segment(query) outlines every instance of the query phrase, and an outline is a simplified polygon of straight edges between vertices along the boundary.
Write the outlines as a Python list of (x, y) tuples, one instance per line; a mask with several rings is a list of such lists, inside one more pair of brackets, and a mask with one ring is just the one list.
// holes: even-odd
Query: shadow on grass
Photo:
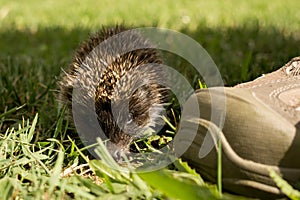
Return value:
[(282, 30), (279, 30), (272, 27), (266, 28), (262, 28), (255, 24), (253, 25), (247, 25), (236, 28), (209, 29), (199, 26), (196, 31), (182, 30), (182, 32), (190, 36), (199, 42), (208, 52), (214, 60), (220, 71), (226, 85), (234, 85), (238, 83), (251, 80), (259, 76), (263, 73), (266, 73), (274, 70), (280, 67), (286, 63), (292, 58), (300, 55), (300, 37), (296, 38), (291, 36), (284, 35)]
[(35, 114), (39, 113), (39, 123), (44, 132), (50, 128), (55, 122), (58, 109), (57, 103), (55, 99), (57, 95), (57, 81), (62, 68), (67, 67), (72, 58), (73, 53), (80, 41), (87, 37), (89, 31), (85, 29), (67, 30), (58, 27), (54, 28), (39, 29), (36, 33), (28, 30), (23, 31), (11, 30), (6, 31), (0, 30), (0, 109), (0, 113), (7, 111), (11, 109), (25, 104), (25, 107), (18, 111), (5, 116), (5, 122), (0, 125), (0, 130), (4, 131), (11, 126), (17, 126), (24, 115), (25, 119), (29, 118), (33, 119)]
[[(179, 30), (183, 33), (191, 37), (197, 41), (206, 49), (218, 66), (227, 84), (231, 85), (241, 81), (249, 80), (258, 76), (262, 73), (267, 72), (279, 67), (291, 58), (300, 54), (300, 38), (294, 38), (290, 36), (285, 36), (282, 31), (271, 27), (267, 28), (262, 28), (257, 25), (250, 25), (233, 28), (218, 28), (212, 29), (202, 25), (199, 25), (195, 32), (188, 29)], [(83, 28), (68, 30), (59, 27), (51, 28), (40, 29), (36, 31), (31, 31), (27, 30), (23, 31), (10, 30), (5, 32), (0, 30), (0, 55), (13, 57), (22, 55), (34, 59), (41, 59), (51, 63), (56, 63), (64, 61), (69, 62), (74, 51), (80, 42), (88, 37), (89, 33), (94, 31)], [(55, 73), (58, 70), (54, 69)]]
[[(44, 124), (47, 129), (54, 121), (56, 113), (56, 105), (53, 93), (57, 89), (56, 82), (62, 68), (67, 67), (72, 57), (74, 51), (80, 42), (88, 37), (89, 33), (94, 31), (83, 28), (79, 28), (68, 30), (58, 27), (52, 28), (41, 28), (35, 31), (0, 30), (0, 87), (1, 96), (0, 101), (0, 112), (18, 106), (25, 104), (27, 109), (23, 112), (18, 112), (32, 118), (36, 112), (41, 113), (40, 119)], [(272, 28), (261, 28), (257, 25), (247, 26), (243, 26), (235, 28), (218, 28), (212, 29), (200, 24), (196, 31), (190, 31), (188, 28), (180, 31), (190, 36), (199, 42), (209, 53), (219, 68), (226, 85), (233, 85), (240, 82), (250, 80), (264, 73), (271, 71), (281, 66), (293, 57), (298, 55), (300, 51), (300, 37), (296, 38), (283, 35), (283, 31)]]
[(56, 61), (60, 59), (70, 58), (74, 50), (82, 40), (86, 38), (90, 31), (86, 29), (82, 28), (71, 30), (67, 30), (63, 28), (57, 27), (51, 28), (41, 28), (35, 31), (29, 30), (20, 31), (16, 30), (10, 30), (6, 31), (0, 30), (0, 49), (1, 55), (13, 57), (14, 55), (21, 56), (30, 57), (36, 59), (42, 59), (50, 62), (54, 59)]

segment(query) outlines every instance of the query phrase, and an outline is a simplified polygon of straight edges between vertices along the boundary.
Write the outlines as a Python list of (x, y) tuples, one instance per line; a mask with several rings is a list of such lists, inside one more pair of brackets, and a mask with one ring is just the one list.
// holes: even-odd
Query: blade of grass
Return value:
[(143, 173), (139, 174), (140, 177), (150, 185), (154, 188), (157, 189), (162, 192), (169, 197), (177, 199), (187, 199), (191, 200), (206, 199), (220, 199), (217, 197), (212, 193), (211, 193), (209, 189), (189, 182), (185, 182), (176, 178), (176, 177), (171, 176), (174, 174), (172, 172), (165, 170), (157, 170), (159, 171), (155, 171)]
[(0, 199), (12, 199), (13, 192), (14, 190), (14, 186), (10, 180), (10, 178), (8, 177), (4, 177), (4, 178), (0, 180), (0, 186), (1, 190), (0, 195)]
[(222, 143), (220, 138), (219, 136), (218, 145), (218, 172), (217, 170), (218, 174), (217, 183), (218, 187), (219, 195), (222, 196)]
[(200, 79), (198, 79), (198, 83), (201, 90), (202, 89), (207, 88), (206, 84), (202, 83)]
[(176, 127), (172, 125), (172, 123), (164, 116), (162, 116), (163, 120), (169, 125), (172, 130), (176, 131)]
[(22, 105), (18, 107), (15, 107), (1, 114), (0, 113), (0, 118), (6, 117), (5, 116), (15, 112), (21, 109), (27, 105), (25, 104)]
[(273, 179), (276, 184), (286, 196), (293, 200), (299, 200), (300, 198), (300, 192), (296, 190), (286, 181), (279, 176), (275, 171), (270, 169), (269, 172), (270, 177)]
[(178, 159), (174, 161), (174, 164), (177, 169), (182, 172), (185, 172), (194, 176), (197, 179), (193, 179), (199, 184), (197, 185), (203, 185), (205, 184), (203, 180), (199, 174), (193, 169), (189, 166), (187, 162), (184, 162), (180, 159)]
[(32, 140), (34, 133), (37, 123), (38, 119), (38, 112), (35, 116), (30, 129), (28, 134), (27, 135), (27, 141), (30, 142)]
[(57, 160), (50, 176), (49, 183), (49, 193), (52, 193), (56, 186), (59, 186), (61, 176), (60, 175), (62, 171), (63, 162), (64, 158), (64, 153), (61, 149), (58, 154)]

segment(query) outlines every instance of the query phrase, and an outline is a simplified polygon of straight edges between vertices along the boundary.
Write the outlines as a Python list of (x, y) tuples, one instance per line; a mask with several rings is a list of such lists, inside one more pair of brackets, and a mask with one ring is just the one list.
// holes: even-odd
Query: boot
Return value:
[[(185, 151), (181, 157), (186, 160), (205, 178), (213, 182), (217, 181), (218, 151), (220, 150), (217, 141), (220, 140), (222, 149), (222, 185), (225, 190), (238, 194), (246, 196), (266, 199), (283, 197), (284, 195), (269, 175), (271, 169), (280, 175), (291, 184), (293, 184), (300, 181), (300, 57), (296, 57), (278, 70), (258, 78), (251, 82), (243, 83), (231, 88), (211, 88), (198, 90), (193, 98), (197, 98), (200, 114), (200, 116), (193, 115), (195, 108), (191, 102), (192, 97), (187, 101), (183, 108), (182, 121), (178, 132), (175, 150), (181, 153)], [(212, 122), (212, 106), (220, 113), (225, 113), (225, 119), (223, 126)], [(201, 147), (207, 145), (206, 135), (210, 136), (213, 145), (210, 151), (205, 156), (201, 156)], [(222, 107), (222, 102), (218, 103), (219, 99), (225, 95), (226, 104)]]

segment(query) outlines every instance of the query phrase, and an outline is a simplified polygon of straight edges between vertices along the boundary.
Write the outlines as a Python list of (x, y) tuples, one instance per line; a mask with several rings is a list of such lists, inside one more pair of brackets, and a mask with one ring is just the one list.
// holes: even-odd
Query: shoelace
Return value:
[[(288, 63), (286, 65), (283, 69), (285, 71), (286, 75), (291, 76), (300, 76), (300, 57), (295, 57)], [(298, 112), (300, 112), (300, 93), (295, 93), (294, 95), (289, 97), (290, 99), (289, 104)]]
[(300, 57), (297, 57), (293, 59), (286, 65), (285, 69), (285, 73), (290, 76), (299, 76), (300, 74)]

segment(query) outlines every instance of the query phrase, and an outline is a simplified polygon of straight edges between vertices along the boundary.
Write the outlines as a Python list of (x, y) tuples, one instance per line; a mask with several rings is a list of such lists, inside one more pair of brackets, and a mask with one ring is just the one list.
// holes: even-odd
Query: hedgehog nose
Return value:
[(122, 152), (118, 149), (117, 149), (113, 151), (110, 151), (110, 153), (113, 158), (116, 162), (120, 162), (122, 159)]
[(128, 155), (129, 153), (129, 151), (123, 148), (121, 148), (117, 145), (113, 143), (112, 143), (108, 145), (107, 144), (107, 149), (110, 154), (115, 161), (119, 163), (119, 162), (124, 161), (124, 156)]
[(113, 152), (109, 152), (111, 153), (111, 155), (116, 162), (120, 164), (121, 163), (125, 161), (124, 157), (128, 157), (126, 158), (130, 160), (130, 154), (129, 156), (130, 152), (127, 150), (121, 150), (119, 149)]

